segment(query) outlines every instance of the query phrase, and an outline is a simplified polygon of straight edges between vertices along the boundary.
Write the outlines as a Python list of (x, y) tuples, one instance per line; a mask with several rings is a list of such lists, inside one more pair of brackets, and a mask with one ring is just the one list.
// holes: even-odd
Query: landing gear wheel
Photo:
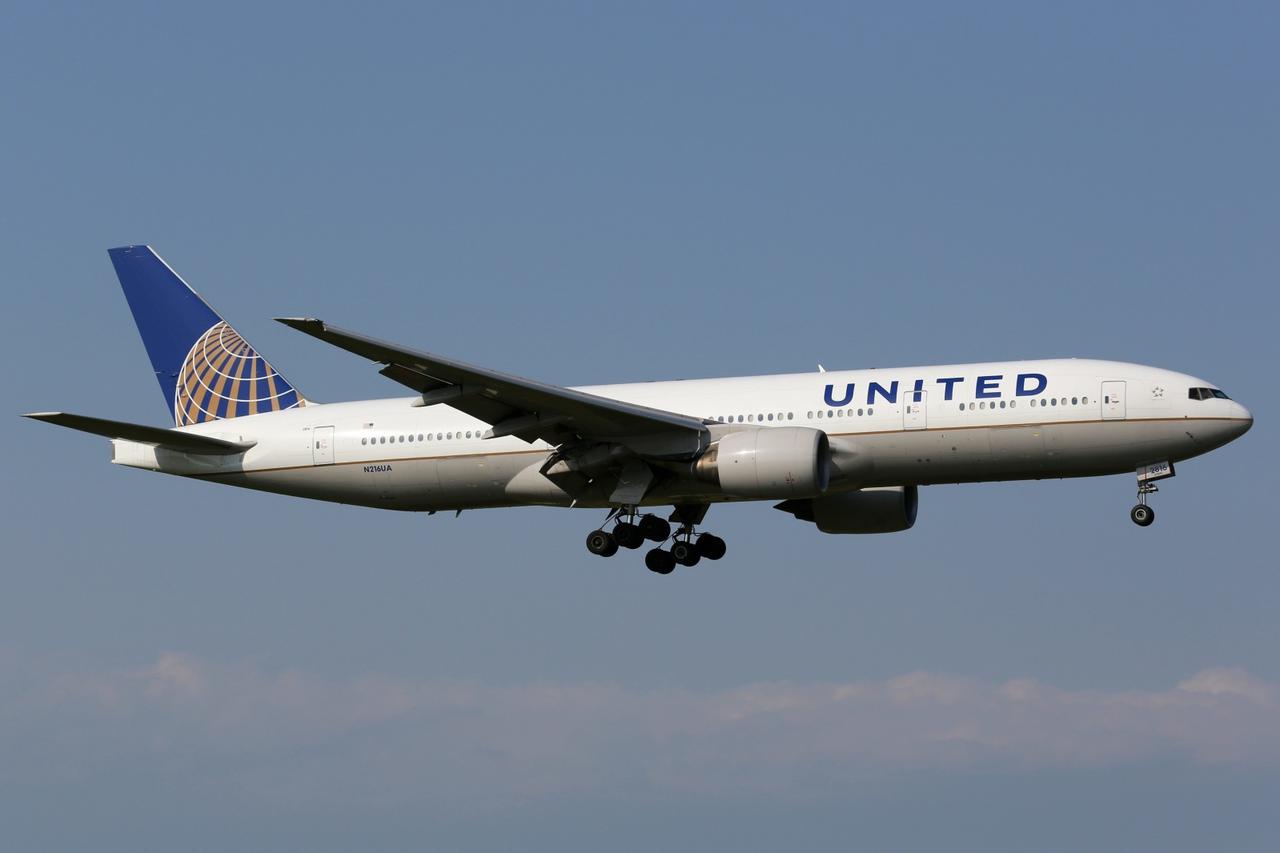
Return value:
[(612, 532), (613, 537), (619, 546), (630, 549), (637, 549), (645, 542), (645, 536), (637, 525), (626, 522), (617, 523)]
[(727, 546), (723, 539), (708, 533), (700, 534), (695, 543), (696, 549), (700, 556), (710, 560), (719, 560), (726, 554)]
[(1144, 504), (1138, 504), (1133, 507), (1130, 512), (1131, 520), (1136, 524), (1142, 527), (1150, 526), (1155, 521), (1155, 514), (1152, 508)]
[(649, 570), (655, 573), (665, 575), (669, 574), (674, 570), (676, 563), (671, 553), (660, 548), (655, 548), (646, 553), (645, 559), (645, 563)]
[(697, 564), (701, 557), (697, 549), (691, 542), (678, 540), (672, 544), (670, 552), (675, 562), (683, 566), (691, 567)]
[(618, 551), (618, 543), (612, 534), (603, 530), (595, 530), (590, 533), (586, 540), (587, 549), (592, 553), (602, 557), (610, 557)]
[(647, 514), (640, 519), (637, 526), (645, 539), (656, 542), (664, 542), (670, 537), (671, 527), (669, 522), (655, 515)]

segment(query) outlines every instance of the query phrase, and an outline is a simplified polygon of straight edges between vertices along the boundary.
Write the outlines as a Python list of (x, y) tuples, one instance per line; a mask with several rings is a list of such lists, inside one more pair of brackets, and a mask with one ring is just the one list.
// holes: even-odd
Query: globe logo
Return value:
[(233, 329), (224, 320), (209, 328), (194, 344), (183, 363), (176, 386), (174, 411), (176, 424), (181, 426), (302, 406), (306, 404), (289, 383)]

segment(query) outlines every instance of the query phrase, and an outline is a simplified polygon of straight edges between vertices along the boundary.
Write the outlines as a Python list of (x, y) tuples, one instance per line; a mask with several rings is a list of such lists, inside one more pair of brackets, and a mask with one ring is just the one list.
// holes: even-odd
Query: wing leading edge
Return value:
[(491, 424), (485, 438), (513, 435), (527, 441), (541, 439), (555, 445), (578, 441), (618, 444), (641, 456), (685, 459), (702, 451), (711, 442), (708, 427), (698, 418), (603, 397), (585, 392), (515, 376), (357, 334), (312, 318), (276, 318), (280, 322), (333, 345), (385, 365), (380, 373), (422, 394), (422, 405), (444, 404)]

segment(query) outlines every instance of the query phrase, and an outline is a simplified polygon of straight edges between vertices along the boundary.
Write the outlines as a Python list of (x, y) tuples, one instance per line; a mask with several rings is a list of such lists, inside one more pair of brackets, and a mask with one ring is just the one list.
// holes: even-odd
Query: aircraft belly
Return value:
[(441, 508), (459, 509), (518, 505), (525, 502), (508, 494), (508, 486), (531, 464), (531, 460), (543, 457), (545, 453), (512, 453), (466, 456), (441, 459), (439, 466), (439, 495), (433, 502)]
[(1067, 423), (954, 430), (930, 430), (928, 436), (919, 432), (855, 437), (873, 460), (872, 473), (862, 485), (868, 486), (948, 483), (1089, 476), (1129, 472), (1147, 462), (1184, 459), (1209, 450), (1208, 441), (1199, 446), (1188, 436), (1187, 424), (1182, 421), (1131, 420), (1127, 421)]

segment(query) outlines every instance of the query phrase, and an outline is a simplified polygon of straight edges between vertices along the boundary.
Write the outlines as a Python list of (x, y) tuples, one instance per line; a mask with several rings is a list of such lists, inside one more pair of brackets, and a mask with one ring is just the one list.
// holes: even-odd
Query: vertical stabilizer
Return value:
[(305, 406), (303, 397), (148, 246), (130, 246), (110, 249), (109, 254), (176, 426)]

